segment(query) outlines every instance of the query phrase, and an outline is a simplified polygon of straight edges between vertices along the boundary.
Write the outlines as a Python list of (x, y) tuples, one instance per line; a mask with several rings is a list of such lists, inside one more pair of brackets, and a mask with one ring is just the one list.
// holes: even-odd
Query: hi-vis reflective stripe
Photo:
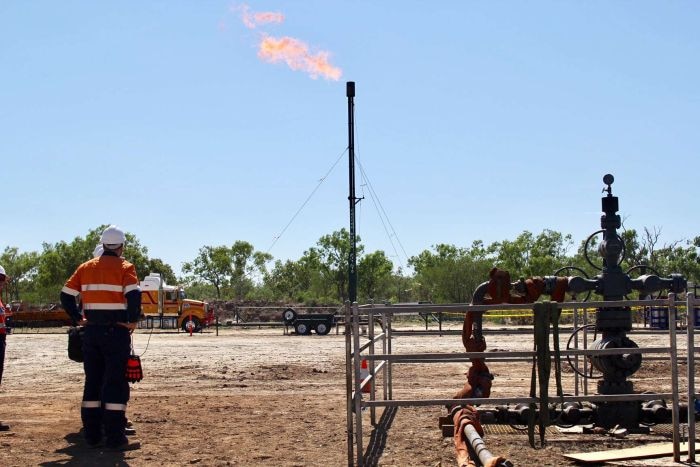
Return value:
[(83, 408), (100, 408), (101, 406), (101, 402), (99, 401), (82, 401), (82, 404), (81, 404)]
[(64, 286), (61, 291), (64, 293), (74, 296), (76, 296), (80, 294), (80, 292), (74, 289)]
[(126, 310), (126, 304), (122, 303), (86, 303), (82, 305), (84, 310)]
[(122, 292), (124, 288), (120, 285), (104, 284), (85, 284), (81, 286), (81, 291), (105, 291), (118, 292)]
[(105, 410), (122, 411), (126, 411), (128, 405), (124, 404), (112, 403), (105, 403)]
[(138, 284), (134, 284), (124, 287), (124, 293), (125, 295), (129, 292), (133, 290), (139, 290), (140, 292), (140, 288)]

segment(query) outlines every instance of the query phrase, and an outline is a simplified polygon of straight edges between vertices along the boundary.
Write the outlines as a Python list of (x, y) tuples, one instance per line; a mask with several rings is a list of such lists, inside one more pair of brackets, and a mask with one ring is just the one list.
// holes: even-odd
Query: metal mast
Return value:
[(352, 303), (357, 301), (357, 279), (356, 256), (356, 231), (355, 208), (357, 200), (355, 196), (354, 132), (354, 110), (355, 82), (349, 80), (346, 84), (346, 93), (348, 100), (348, 134), (349, 166), (349, 194), (348, 198), (349, 202), (350, 224), (350, 252), (348, 261), (349, 295), (348, 299)]

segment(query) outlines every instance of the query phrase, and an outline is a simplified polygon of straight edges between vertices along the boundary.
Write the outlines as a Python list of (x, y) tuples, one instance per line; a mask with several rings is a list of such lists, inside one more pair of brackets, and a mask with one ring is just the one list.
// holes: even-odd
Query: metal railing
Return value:
[[(467, 304), (433, 305), (362, 305), (348, 303), (345, 307), (346, 380), (347, 412), (347, 440), (348, 466), (364, 466), (363, 425), (363, 410), (369, 408), (371, 425), (376, 426), (376, 408), (394, 407), (531, 403), (539, 400), (532, 397), (470, 398), (466, 399), (394, 399), (392, 369), (395, 364), (408, 363), (467, 362), (472, 358), (482, 358), (488, 361), (510, 361), (531, 362), (535, 354), (533, 351), (436, 353), (394, 353), (392, 347), (392, 317), (422, 313), (452, 313), (481, 312), (486, 320), (491, 310), (532, 310), (532, 304), (471, 305)], [(576, 334), (572, 348), (561, 351), (561, 358), (572, 357), (578, 366), (578, 358), (601, 355), (630, 354), (650, 354), (665, 355), (670, 361), (671, 393), (596, 395), (589, 394), (589, 377), (574, 371), (574, 396), (556, 397), (559, 402), (641, 401), (670, 398), (672, 407), (674, 459), (680, 461), (679, 385), (677, 331), (673, 320), (669, 320), (668, 346), (640, 348), (620, 348), (596, 350), (588, 348), (585, 327), (580, 340)], [(695, 423), (694, 400), (700, 399), (700, 394), (695, 394), (695, 360), (700, 352), (694, 345), (694, 309), (700, 305), (692, 293), (688, 293), (685, 301), (677, 301), (674, 294), (669, 294), (668, 299), (577, 302), (566, 302), (558, 305), (564, 310), (572, 310), (574, 314), (574, 329), (579, 326), (579, 315), (587, 326), (587, 310), (598, 307), (667, 307), (670, 317), (681, 307), (686, 307), (687, 339), (686, 356), (687, 360), (688, 440), (688, 461), (695, 462)], [(374, 382), (381, 376), (382, 394), (379, 400)], [(362, 377), (361, 360), (367, 360), (367, 375)], [(367, 326), (366, 340), (361, 334), (361, 323)], [(362, 398), (363, 390), (369, 386), (368, 401)], [(582, 358), (585, 369), (589, 358)], [(375, 334), (376, 326), (382, 330)], [(488, 336), (488, 329), (484, 329), (484, 334)]]

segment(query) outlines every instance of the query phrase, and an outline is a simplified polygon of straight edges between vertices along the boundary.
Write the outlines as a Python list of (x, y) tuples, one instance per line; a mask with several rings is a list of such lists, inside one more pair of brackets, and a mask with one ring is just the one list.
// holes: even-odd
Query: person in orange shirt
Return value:
[[(1, 385), (4, 366), (5, 351), (6, 345), (6, 334), (7, 330), (6, 325), (6, 310), (2, 302), (0, 294), (0, 383)], [(0, 266), (0, 293), (6, 284), (7, 277), (4, 268)], [(0, 431), (9, 431), (10, 426), (1, 422), (0, 423)]]
[[(121, 257), (126, 239), (124, 232), (116, 226), (109, 226), (102, 234), (100, 241), (104, 249), (103, 254), (80, 265), (66, 283), (61, 292), (61, 303), (72, 319), (85, 325), (82, 348), (84, 361), (85, 381), (81, 413), (86, 442), (92, 446), (98, 446), (102, 440), (102, 429), (104, 425), (105, 445), (109, 449), (126, 450), (140, 448), (140, 442), (129, 443), (125, 433), (127, 403), (129, 399), (129, 387), (126, 377), (126, 367), (131, 347), (130, 335), (135, 328), (140, 316), (141, 296), (138, 279), (134, 266)], [(83, 315), (77, 305), (78, 294), (81, 298)]]

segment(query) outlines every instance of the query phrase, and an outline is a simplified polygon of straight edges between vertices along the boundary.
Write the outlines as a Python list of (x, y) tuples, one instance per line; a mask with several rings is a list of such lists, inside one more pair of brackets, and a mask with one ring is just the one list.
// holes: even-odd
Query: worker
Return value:
[(121, 257), (126, 239), (124, 232), (113, 224), (103, 231), (100, 239), (103, 249), (102, 255), (81, 264), (67, 281), (61, 292), (61, 303), (73, 320), (82, 320), (76, 298), (81, 294), (85, 328), (83, 339), (83, 348), (85, 379), (81, 415), (86, 441), (90, 446), (98, 446), (102, 440), (102, 428), (104, 424), (105, 444), (108, 449), (123, 450), (137, 449), (141, 445), (137, 442), (129, 443), (125, 433), (127, 403), (129, 399), (129, 387), (126, 377), (126, 367), (130, 352), (130, 337), (140, 316), (141, 295), (138, 280), (134, 266)]
[[(6, 334), (7, 330), (6, 325), (6, 311), (2, 301), (1, 293), (0, 293), (0, 383), (1, 385), (4, 366), (4, 362), (6, 345)], [(0, 292), (2, 291), (8, 279), (4, 268), (0, 265)], [(10, 426), (0, 421), (0, 431), (6, 431), (10, 430)]]
[[(135, 434), (136, 432), (132, 422), (127, 418), (126, 419), (125, 424), (126, 422), (125, 434), (130, 436)], [(104, 249), (102, 243), (98, 243), (93, 251), (93, 258), (99, 258), (104, 253)]]

